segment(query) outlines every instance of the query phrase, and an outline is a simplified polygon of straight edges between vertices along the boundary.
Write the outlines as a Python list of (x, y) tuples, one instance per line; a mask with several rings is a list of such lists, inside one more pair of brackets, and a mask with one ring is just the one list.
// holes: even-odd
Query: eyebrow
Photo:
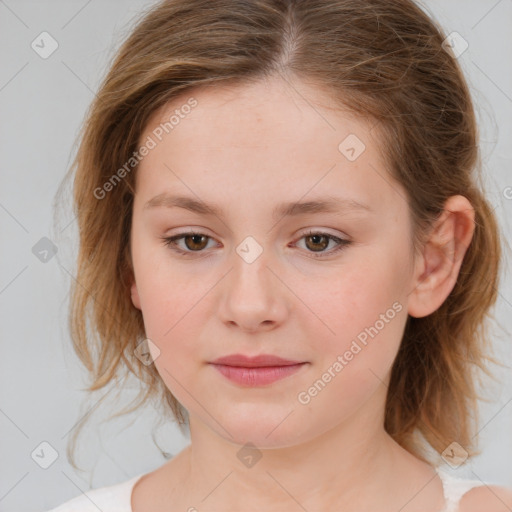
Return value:
[[(333, 197), (331, 196), (324, 199), (299, 202), (291, 202), (283, 203), (275, 207), (272, 213), (273, 218), (277, 218), (316, 213), (341, 213), (357, 211), (362, 212), (374, 212), (369, 206), (351, 199)], [(223, 210), (218, 206), (213, 204), (209, 204), (191, 197), (175, 195), (170, 195), (165, 192), (154, 197), (145, 203), (143, 210), (161, 207), (169, 208), (178, 207), (200, 214), (210, 216), (223, 217)]]

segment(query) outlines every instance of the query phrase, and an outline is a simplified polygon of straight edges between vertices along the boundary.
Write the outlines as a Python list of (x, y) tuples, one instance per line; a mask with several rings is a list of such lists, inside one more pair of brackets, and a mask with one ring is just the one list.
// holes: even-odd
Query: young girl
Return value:
[[(149, 11), (123, 45), (91, 108), (77, 155), (73, 197), (80, 231), (80, 249), (71, 316), (74, 347), (94, 378), (90, 390), (101, 389), (126, 369), (141, 379), (149, 397), (160, 396), (180, 425), (189, 427), (191, 444), (161, 467), (117, 485), (97, 489), (57, 507), (54, 512), (289, 511), (367, 511), (378, 512), (503, 511), (512, 509), (512, 489), (454, 477), (453, 471), (475, 453), (476, 369), (485, 370), (487, 341), (485, 319), (496, 300), (501, 253), (497, 221), (479, 185), (477, 131), (469, 90), (444, 34), (412, 0), (165, 0)], [(90, 320), (97, 337), (86, 331)]]

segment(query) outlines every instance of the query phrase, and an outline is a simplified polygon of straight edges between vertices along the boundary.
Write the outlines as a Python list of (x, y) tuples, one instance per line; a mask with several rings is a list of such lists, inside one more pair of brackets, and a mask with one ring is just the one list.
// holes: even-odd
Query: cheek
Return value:
[(341, 272), (338, 280), (332, 283), (330, 293), (326, 299), (316, 305), (317, 310), (322, 312), (320, 316), (329, 327), (324, 338), (323, 352), (332, 359), (339, 355), (346, 354), (346, 359), (351, 361), (357, 359), (361, 364), (383, 368), (390, 365), (399, 347), (406, 319), (404, 261), (399, 261), (394, 255), (376, 251), (378, 256), (371, 255), (359, 258), (345, 275)]
[(162, 365), (168, 366), (173, 359), (169, 356), (187, 348), (188, 343), (178, 343), (180, 331), (187, 322), (187, 311), (191, 309), (192, 298), (188, 298), (186, 288), (183, 283), (162, 272), (163, 266), (150, 254), (145, 254), (138, 262), (139, 266), (136, 273), (138, 294), (140, 298), (141, 308), (146, 337), (150, 339), (158, 348), (158, 358), (153, 356), (157, 370)]
[(145, 230), (142, 234), (138, 231), (134, 233), (132, 249), (138, 294), (140, 298), (143, 317), (147, 336), (156, 340), (163, 340), (164, 335), (174, 326), (180, 317), (186, 315), (185, 307), (190, 302), (186, 298), (188, 293), (187, 284), (181, 275), (170, 267), (170, 259), (162, 243), (155, 241)]
[(343, 278), (334, 286), (327, 300), (317, 302), (315, 306), (320, 312), (320, 316), (329, 327), (321, 338), (313, 338), (311, 349), (316, 358), (313, 372), (303, 384), (298, 402), (312, 417), (320, 415), (327, 424), (333, 424), (359, 408), (377, 392), (382, 393), (381, 400), (385, 398), (386, 387), (385, 383), (399, 348), (407, 315), (400, 292), (400, 282), (396, 281), (395, 267), (382, 265), (375, 270), (362, 266), (352, 267), (350, 276)]
[(193, 316), (193, 305), (201, 299), (200, 294), (187, 292), (179, 283), (158, 281), (147, 282), (146, 287), (143, 291), (142, 308), (146, 333), (149, 338), (154, 340), (162, 352), (183, 348), (190, 346), (189, 339), (184, 340), (188, 343), (178, 343), (179, 339), (183, 339), (183, 335), (187, 333), (188, 338), (192, 337), (197, 324), (190, 321)]

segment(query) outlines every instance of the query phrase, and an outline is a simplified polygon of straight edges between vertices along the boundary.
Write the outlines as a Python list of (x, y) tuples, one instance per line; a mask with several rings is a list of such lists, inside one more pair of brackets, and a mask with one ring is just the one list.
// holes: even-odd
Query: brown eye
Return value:
[[(178, 253), (183, 254), (201, 253), (206, 247), (209, 239), (212, 238), (201, 233), (189, 232), (190, 233), (185, 233), (171, 237), (162, 237), (165, 245), (170, 247)], [(184, 247), (180, 246), (179, 242), (183, 242)]]
[(208, 237), (204, 235), (196, 234), (186, 235), (183, 238), (186, 248), (192, 251), (199, 251), (205, 248), (207, 244)]
[[(347, 247), (352, 243), (350, 240), (342, 239), (328, 233), (314, 231), (310, 231), (303, 235), (300, 240), (305, 239), (305, 249), (313, 258), (319, 258), (331, 256)], [(331, 241), (334, 243), (334, 249), (326, 250)]]
[(331, 237), (325, 235), (319, 234), (312, 234), (314, 235), (309, 235), (305, 237), (306, 241), (306, 246), (315, 252), (317, 252), (317, 250), (322, 251), (327, 247), (328, 247)]

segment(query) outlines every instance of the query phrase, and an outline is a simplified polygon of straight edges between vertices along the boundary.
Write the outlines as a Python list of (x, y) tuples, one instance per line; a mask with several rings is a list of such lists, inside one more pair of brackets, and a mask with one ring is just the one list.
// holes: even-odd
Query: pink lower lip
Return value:
[(299, 364), (280, 366), (254, 367), (242, 367), (230, 366), (219, 364), (212, 364), (218, 371), (228, 379), (240, 385), (253, 387), (267, 385), (291, 375), (300, 370), (305, 363), (299, 363)]

